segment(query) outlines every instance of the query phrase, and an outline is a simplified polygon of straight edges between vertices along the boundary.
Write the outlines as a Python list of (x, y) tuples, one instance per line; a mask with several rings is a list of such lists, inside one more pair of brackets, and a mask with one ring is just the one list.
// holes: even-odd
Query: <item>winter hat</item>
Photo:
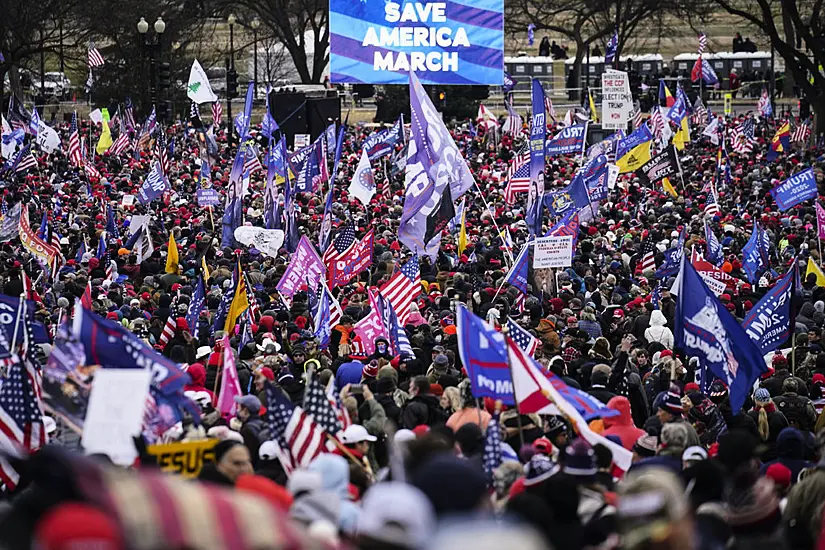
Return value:
[(765, 387), (760, 387), (755, 390), (753, 397), (756, 403), (768, 403), (771, 399), (769, 391)]
[(558, 471), (558, 466), (550, 460), (547, 456), (540, 454), (535, 454), (524, 467), (525, 474), (524, 481), (524, 486), (529, 487), (537, 485), (548, 479)]
[(445, 455), (437, 455), (418, 467), (413, 474), (411, 483), (427, 496), (431, 503), (437, 516), (469, 512), (477, 508), (487, 492), (487, 483), (482, 471), (474, 467), (466, 461), (453, 456)]
[(690, 509), (680, 481), (673, 473), (662, 468), (654, 467), (629, 473), (619, 488), (621, 492), (617, 507), (618, 525), (622, 540), (622, 548), (630, 549), (649, 546), (654, 541), (660, 541), (663, 535), (673, 532), (670, 526), (686, 517)]
[(578, 438), (566, 447), (561, 459), (562, 468), (564, 473), (573, 476), (583, 478), (595, 476), (597, 472), (595, 453), (590, 445), (581, 438)]
[(783, 488), (787, 488), (790, 487), (792, 479), (792, 471), (786, 466), (779, 463), (769, 465), (765, 473), (766, 477), (774, 481), (775, 484)]
[(773, 481), (765, 477), (756, 480), (754, 484), (746, 489), (731, 491), (728, 497), (728, 522), (735, 533), (751, 533), (755, 530), (771, 530), (781, 519), (778, 500), (775, 491)]
[(727, 394), (727, 388), (723, 381), (716, 379), (711, 384), (709, 391), (709, 397), (716, 403), (722, 400)]
[(671, 384), (665, 396), (663, 401), (659, 404), (659, 408), (671, 413), (676, 416), (681, 416), (683, 409), (680, 398), (680, 392), (678, 386)]
[(654, 435), (645, 434), (639, 437), (634, 444), (632, 449), (634, 453), (644, 458), (655, 456), (658, 446), (658, 438)]
[(566, 430), (567, 426), (564, 421), (560, 419), (557, 415), (551, 415), (547, 417), (546, 424), (546, 429), (545, 434), (550, 438), (552, 438)]
[(34, 534), (34, 547), (40, 548), (44, 550), (67, 550), (89, 548), (93, 548), (97, 550), (117, 550), (125, 548), (116, 521), (97, 508), (85, 504), (69, 502), (57, 506), (49, 511), (37, 524)]
[(379, 542), (401, 547), (424, 548), (436, 526), (436, 521), (434, 511), (427, 497), (419, 490), (407, 484), (391, 481), (377, 484), (367, 492), (363, 501), (363, 511), (360, 515), (357, 526), (358, 535)]
[(368, 364), (364, 365), (362, 372), (364, 378), (375, 378), (378, 373), (378, 367), (377, 362), (372, 361)]

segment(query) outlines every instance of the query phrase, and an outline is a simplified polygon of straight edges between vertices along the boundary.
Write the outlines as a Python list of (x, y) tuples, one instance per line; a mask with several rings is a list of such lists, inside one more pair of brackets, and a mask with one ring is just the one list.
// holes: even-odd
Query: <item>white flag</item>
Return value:
[(141, 228), (141, 233), (136, 242), (134, 248), (136, 251), (137, 259), (137, 263), (140, 264), (146, 259), (150, 257), (154, 252), (154, 248), (151, 237), (149, 234), (148, 226), (144, 225)]
[(56, 131), (45, 123), (42, 119), (38, 119), (38, 131), (36, 141), (39, 147), (45, 152), (50, 154), (61, 147), (61, 141)]
[(718, 129), (719, 121), (718, 117), (713, 117), (711, 121), (707, 125), (701, 134), (710, 138), (711, 142), (715, 145), (719, 145), (719, 138)]
[(103, 120), (103, 116), (101, 110), (99, 109), (95, 109), (89, 113), (89, 118), (93, 123), (98, 124), (102, 124)]
[(375, 193), (376, 184), (375, 186), (374, 176), (366, 150), (362, 150), (362, 155), (349, 187), (349, 193), (360, 201), (366, 207)]
[(189, 78), (187, 89), (187, 96), (194, 102), (198, 104), (209, 102), (214, 102), (218, 101), (218, 97), (213, 93), (207, 76), (199, 62), (195, 59), (191, 68)]

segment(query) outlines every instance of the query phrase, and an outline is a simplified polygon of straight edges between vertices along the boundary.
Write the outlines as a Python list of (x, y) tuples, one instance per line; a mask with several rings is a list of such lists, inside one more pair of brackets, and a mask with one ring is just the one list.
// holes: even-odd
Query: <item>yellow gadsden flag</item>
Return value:
[(816, 285), (821, 287), (825, 287), (825, 274), (819, 266), (809, 257), (807, 266), (806, 275), (806, 279), (809, 274), (814, 273), (816, 276)]
[(645, 141), (630, 150), (620, 158), (616, 160), (616, 164), (619, 168), (621, 173), (633, 172), (649, 161), (651, 158), (651, 141)]
[(98, 142), (96, 146), (96, 153), (102, 155), (113, 143), (113, 142), (108, 124), (106, 120), (102, 120), (102, 131)]
[(237, 271), (237, 280), (235, 288), (235, 293), (227, 314), (224, 329), (226, 335), (232, 335), (236, 324), (237, 318), (245, 311), (249, 308), (249, 303), (244, 275), (238, 263)]
[(171, 231), (170, 234), (168, 245), (167, 259), (165, 269), (165, 273), (178, 273), (179, 255), (177, 246), (174, 239), (174, 235)]
[(590, 120), (595, 123), (599, 123), (598, 115), (593, 97), (592, 93), (588, 92), (589, 101), (589, 105), (591, 118)]
[(458, 240), (458, 251), (459, 255), (462, 255), (468, 244), (468, 238), (466, 228), (466, 209), (462, 211), (461, 225)]

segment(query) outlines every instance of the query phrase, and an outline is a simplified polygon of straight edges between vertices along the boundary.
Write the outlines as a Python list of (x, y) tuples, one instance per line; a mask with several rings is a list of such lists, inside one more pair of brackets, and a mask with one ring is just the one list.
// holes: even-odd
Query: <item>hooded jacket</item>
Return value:
[(649, 326), (645, 331), (644, 335), (645, 339), (648, 343), (657, 342), (669, 349), (673, 349), (674, 339), (672, 332), (667, 326), (667, 320), (664, 315), (660, 310), (655, 310), (651, 313)]
[(804, 460), (805, 446), (803, 437), (801, 432), (795, 428), (791, 427), (787, 427), (780, 432), (776, 440), (776, 449), (777, 459), (764, 463), (760, 471), (764, 475), (770, 465), (777, 463), (784, 465), (791, 471), (791, 484), (794, 485), (798, 480), (799, 474), (802, 469), (813, 466), (813, 464)]
[(615, 396), (607, 403), (607, 407), (620, 412), (617, 416), (605, 417), (603, 421), (606, 428), (602, 435), (604, 436), (615, 435), (619, 437), (624, 448), (631, 450), (637, 439), (645, 434), (644, 430), (637, 428), (634, 424), (631, 415), (631, 408), (629, 400), (625, 397), (621, 396)]
[(308, 470), (321, 473), (322, 481), (322, 490), (333, 493), (339, 498), (340, 504), (339, 528), (344, 532), (350, 535), (354, 535), (361, 511), (360, 507), (351, 501), (349, 491), (350, 475), (349, 464), (345, 458), (330, 453), (320, 454), (309, 466)]
[(192, 363), (186, 371), (188, 373), (192, 381), (184, 387), (184, 391), (194, 391), (207, 392), (210, 396), (212, 403), (215, 404), (215, 396), (212, 390), (205, 387), (206, 377), (206, 371), (204, 366), (200, 363)]

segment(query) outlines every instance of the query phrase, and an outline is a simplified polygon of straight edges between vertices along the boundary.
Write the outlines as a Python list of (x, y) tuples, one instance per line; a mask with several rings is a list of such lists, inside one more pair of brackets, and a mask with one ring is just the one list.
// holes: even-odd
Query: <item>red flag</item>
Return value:
[(91, 310), (92, 308), (91, 280), (87, 284), (86, 288), (81, 299), (81, 304), (85, 309)]

